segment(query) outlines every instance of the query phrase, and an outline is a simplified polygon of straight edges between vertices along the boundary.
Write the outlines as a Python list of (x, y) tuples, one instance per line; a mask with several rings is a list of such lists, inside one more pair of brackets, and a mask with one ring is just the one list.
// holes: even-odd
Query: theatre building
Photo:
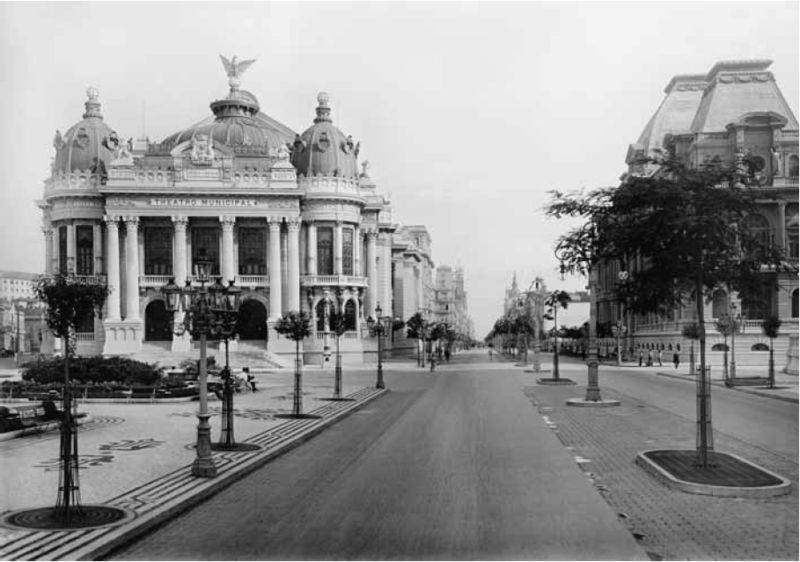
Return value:
[(327, 305), (344, 312), (349, 329), (340, 340), (345, 362), (360, 362), (377, 347), (365, 325), (379, 303), (385, 315), (392, 316), (392, 226), (390, 204), (357, 161), (361, 145), (333, 125), (327, 95), (320, 92), (313, 122), (301, 135), (263, 113), (255, 96), (239, 87), (238, 75), (229, 71), (229, 95), (210, 104), (211, 116), (158, 142), (122, 138), (104, 118), (96, 89), (89, 88), (83, 118), (64, 133), (56, 132), (52, 176), (45, 181), (44, 197), (37, 202), (43, 213), (47, 272), (68, 271), (79, 276), (105, 276), (111, 290), (102, 319), (85, 318), (77, 333), (78, 354), (123, 354), (157, 359), (158, 354), (188, 353), (193, 345), (188, 335), (175, 336), (173, 327), (178, 318), (167, 312), (162, 288), (173, 276), (180, 285), (187, 279), (198, 286), (194, 265), (198, 259), (211, 259), (214, 277), (233, 281), (243, 289), (238, 340), (232, 349), (292, 353), (295, 345), (274, 332), (275, 321), (287, 311), (304, 310), (313, 318), (313, 335), (304, 342), (305, 361), (319, 361), (328, 328), (323, 310)]

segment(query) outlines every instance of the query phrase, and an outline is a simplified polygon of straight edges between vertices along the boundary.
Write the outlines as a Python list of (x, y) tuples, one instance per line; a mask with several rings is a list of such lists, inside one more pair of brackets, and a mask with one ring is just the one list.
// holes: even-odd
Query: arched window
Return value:
[(356, 307), (353, 299), (347, 301), (344, 307), (345, 321), (346, 330), (353, 331), (357, 329), (356, 316)]
[(719, 289), (713, 292), (712, 317), (715, 318), (719, 318), (729, 312), (729, 307), (728, 294), (723, 290)]
[(744, 221), (744, 226), (746, 230), (756, 243), (763, 248), (767, 248), (771, 246), (773, 237), (771, 229), (767, 220), (763, 215), (757, 214), (747, 215)]
[(797, 258), (800, 251), (800, 244), (798, 238), (798, 203), (787, 203), (785, 210), (785, 227), (787, 239), (787, 256), (791, 258)]
[(792, 314), (792, 318), (798, 318), (799, 314), (798, 307), (798, 294), (799, 290), (795, 288), (792, 292), (791, 300)]
[(799, 166), (798, 163), (798, 155), (794, 154), (789, 156), (788, 163), (788, 177), (798, 177)]
[(75, 228), (76, 242), (76, 256), (77, 260), (76, 267), (76, 275), (92, 275), (94, 271), (93, 227), (89, 225), (80, 225)]
[(318, 302), (318, 303), (315, 309), (316, 313), (316, 329), (318, 332), (322, 332), (326, 331), (326, 318), (327, 310), (327, 306), (333, 306), (331, 303), (323, 299)]
[(329, 227), (318, 227), (317, 232), (317, 275), (333, 275), (334, 270), (333, 257), (333, 228)]

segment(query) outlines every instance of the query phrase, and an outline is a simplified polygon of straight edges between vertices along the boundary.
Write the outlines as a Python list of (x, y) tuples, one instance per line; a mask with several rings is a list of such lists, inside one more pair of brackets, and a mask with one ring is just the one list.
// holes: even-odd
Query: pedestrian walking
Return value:
[(643, 352), (644, 351), (640, 350), (638, 356), (638, 365), (640, 368), (643, 364)]
[(446, 362), (449, 363), (450, 359), (451, 352), (449, 348), (446, 348), (444, 352)]
[(430, 362), (429, 360), (430, 366), (430, 370), (432, 373), (435, 369), (436, 361), (436, 354), (432, 352), (430, 355)]
[(490, 347), (488, 351), (489, 357), (490, 359), (490, 363), (493, 359), (493, 349)]
[(648, 349), (648, 354), (646, 366), (651, 367), (649, 366), (653, 366), (653, 352), (651, 348), (649, 351)]
[(679, 369), (680, 358), (679, 354), (676, 350), (673, 354), (673, 361), (675, 369)]
[(660, 349), (659, 348), (657, 355), (659, 366), (663, 366), (662, 357), (663, 359), (663, 351)]

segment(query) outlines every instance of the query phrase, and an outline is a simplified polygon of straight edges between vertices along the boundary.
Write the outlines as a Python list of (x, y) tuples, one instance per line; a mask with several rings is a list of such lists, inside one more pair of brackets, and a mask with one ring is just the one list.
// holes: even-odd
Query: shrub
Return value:
[[(160, 381), (163, 369), (150, 364), (123, 357), (111, 357), (94, 356), (90, 357), (77, 357), (70, 360), (70, 379), (78, 384), (97, 383), (117, 383), (127, 385), (153, 385)], [(40, 384), (58, 384), (64, 381), (64, 358), (58, 357), (34, 362), (23, 365), (24, 371), (22, 375), (22, 380)]]

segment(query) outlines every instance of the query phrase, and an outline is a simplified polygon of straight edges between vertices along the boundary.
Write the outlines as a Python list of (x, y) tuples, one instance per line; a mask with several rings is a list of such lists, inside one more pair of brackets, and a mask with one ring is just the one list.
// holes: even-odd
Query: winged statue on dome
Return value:
[(222, 62), (229, 80), (229, 85), (233, 88), (238, 88), (239, 84), (239, 78), (257, 59), (251, 59), (243, 61), (237, 61), (237, 56), (233, 56), (230, 60), (220, 54), (220, 58)]

